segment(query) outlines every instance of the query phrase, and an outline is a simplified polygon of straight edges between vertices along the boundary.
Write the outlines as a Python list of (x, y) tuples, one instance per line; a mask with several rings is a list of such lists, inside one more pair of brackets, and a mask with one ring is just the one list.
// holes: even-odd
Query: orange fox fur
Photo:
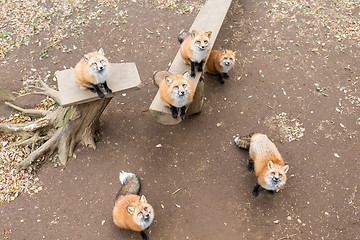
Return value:
[(227, 73), (233, 66), (235, 62), (235, 56), (236, 50), (235, 52), (230, 50), (212, 50), (209, 57), (205, 67), (205, 72), (212, 73), (210, 74), (223, 73)]
[(79, 84), (82, 89), (89, 89), (94, 92), (98, 93), (99, 97), (104, 97), (103, 93), (100, 91), (98, 86), (103, 86), (109, 95), (113, 92), (108, 87), (106, 81), (111, 70), (111, 66), (109, 62), (105, 56), (104, 57), (104, 52), (102, 48), (98, 51), (92, 52), (84, 55), (82, 59), (75, 65), (74, 71), (75, 81)]
[(117, 198), (112, 212), (114, 224), (120, 228), (127, 229), (140, 232), (140, 233), (144, 240), (148, 239), (146, 235), (143, 231), (150, 226), (155, 216), (154, 210), (152, 206), (146, 200), (145, 196), (139, 196), (138, 193), (140, 189), (140, 182), (135, 174), (125, 172), (121, 172), (119, 176), (122, 185), (117, 195)]
[(235, 62), (235, 53), (237, 53), (230, 50), (221, 50), (223, 51), (217, 50), (212, 50), (205, 66), (205, 72), (207, 72), (211, 74), (218, 74), (220, 83), (223, 84), (225, 83), (223, 79), (223, 77), (225, 78), (229, 78), (228, 72), (233, 66)]
[(193, 30), (190, 35), (185, 38), (181, 35), (185, 35), (181, 33), (178, 39), (180, 43), (180, 52), (182, 57), (187, 64), (191, 64), (191, 77), (195, 77), (195, 65), (198, 65), (198, 71), (201, 72), (203, 71), (203, 65), (211, 50), (210, 45), (210, 40), (212, 32), (198, 31)]
[(290, 166), (284, 164), (284, 161), (280, 153), (273, 142), (270, 141), (266, 135), (259, 133), (255, 133), (248, 136), (241, 137), (237, 137), (235, 140), (236, 145), (241, 148), (249, 150), (249, 156), (248, 167), (249, 171), (255, 170), (255, 174), (257, 178), (257, 183), (254, 188), (253, 193), (254, 197), (258, 195), (258, 190), (260, 186), (272, 193), (281, 189), (286, 185), (287, 178), (286, 174)]
[(159, 86), (160, 98), (164, 104), (166, 106), (170, 107), (170, 111), (171, 111), (174, 118), (177, 118), (179, 109), (181, 110), (180, 116), (183, 120), (186, 116), (185, 111), (187, 106), (193, 101), (194, 92), (194, 86), (192, 82), (189, 78), (189, 73), (185, 72), (184, 74), (180, 74), (176, 75), (168, 72), (163, 71), (155, 74), (154, 77), (154, 84)]

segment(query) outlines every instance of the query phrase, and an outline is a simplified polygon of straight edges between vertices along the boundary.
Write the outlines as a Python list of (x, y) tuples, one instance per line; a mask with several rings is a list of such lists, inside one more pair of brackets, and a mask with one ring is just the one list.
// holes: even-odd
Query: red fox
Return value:
[(276, 147), (273, 142), (271, 142), (265, 134), (258, 133), (254, 133), (247, 136), (239, 137), (235, 138), (235, 142), (238, 147), (244, 149), (249, 150), (248, 170), (251, 172), (255, 170), (255, 174), (257, 178), (257, 182), (253, 190), (252, 194), (256, 197), (258, 196), (258, 190), (260, 186), (265, 189), (270, 193), (273, 194), (283, 188), (284, 188), (287, 178), (286, 174), (289, 169), (289, 165), (285, 165), (281, 155)]
[(212, 32), (198, 31), (192, 30), (191, 34), (186, 32), (181, 32), (177, 40), (180, 42), (180, 52), (182, 57), (186, 63), (191, 65), (191, 77), (196, 77), (195, 70), (195, 66), (198, 65), (198, 72), (203, 72), (203, 65), (211, 50), (210, 45), (210, 40)]
[(189, 73), (185, 72), (184, 74), (175, 75), (165, 71), (161, 71), (154, 74), (154, 84), (159, 86), (160, 96), (161, 100), (163, 101), (164, 105), (169, 107), (173, 118), (177, 118), (179, 110), (180, 108), (180, 117), (182, 120), (186, 118), (186, 108), (190, 105), (193, 100), (194, 92), (194, 86), (192, 82), (189, 78)]
[(99, 86), (103, 86), (108, 94), (112, 94), (112, 90), (108, 86), (106, 81), (110, 72), (111, 68), (109, 61), (105, 58), (103, 49), (101, 47), (98, 51), (92, 52), (84, 55), (82, 59), (77, 63), (74, 69), (75, 81), (79, 84), (82, 89), (88, 89), (93, 92), (96, 92), (100, 98), (103, 98), (104, 96), (103, 92), (99, 88)]
[(148, 240), (148, 238), (143, 230), (149, 227), (153, 220), (155, 215), (153, 207), (147, 202), (145, 196), (143, 195), (140, 197), (138, 194), (140, 190), (140, 182), (138, 178), (135, 174), (122, 171), (119, 176), (120, 181), (122, 185), (116, 196), (116, 200), (115, 205), (112, 212), (114, 224), (120, 228), (127, 229), (140, 232), (143, 240)]
[(211, 74), (218, 74), (220, 83), (223, 84), (226, 82), (223, 80), (223, 76), (225, 79), (229, 78), (228, 72), (233, 66), (235, 62), (235, 55), (236, 51), (226, 50), (212, 50), (205, 66), (205, 72), (207, 72)]

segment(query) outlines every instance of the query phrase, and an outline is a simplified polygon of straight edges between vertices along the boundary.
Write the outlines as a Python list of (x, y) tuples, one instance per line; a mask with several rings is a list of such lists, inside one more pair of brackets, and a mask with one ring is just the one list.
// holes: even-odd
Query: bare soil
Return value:
[[(42, 51), (38, 46), (31, 45), (14, 50), (1, 65), (2, 73), (0, 77), (1, 87), (11, 90), (22, 88), (22, 76), (32, 68), (53, 72), (66, 66), (74, 66), (83, 54), (102, 47), (111, 62), (136, 62), (144, 86), (138, 91), (114, 97), (101, 117), (101, 139), (94, 150), (78, 146), (75, 158), (71, 159), (65, 169), (55, 168), (48, 160), (37, 173), (45, 190), (33, 195), (22, 194), (14, 201), (0, 205), (0, 230), (8, 229), (8, 233), (0, 235), (4, 239), (141, 239), (140, 234), (116, 228), (112, 221), (111, 212), (119, 185), (118, 175), (121, 170), (136, 173), (142, 180), (142, 192), (154, 207), (156, 214), (155, 220), (147, 232), (150, 239), (360, 239), (359, 162), (360, 158), (359, 137), (359, 75), (359, 48), (356, 41), (348, 40), (340, 43), (344, 51), (338, 49), (340, 44), (332, 34), (301, 9), (297, 9), (297, 25), (287, 19), (272, 22), (266, 16), (273, 2), (234, 0), (215, 44), (215, 49), (226, 48), (237, 51), (237, 62), (224, 86), (220, 85), (215, 76), (206, 75), (205, 95), (206, 99), (202, 113), (173, 126), (158, 125), (147, 110), (157, 90), (151, 83), (153, 72), (166, 69), (178, 50), (177, 36), (181, 29), (189, 28), (197, 14), (179, 15), (168, 9), (158, 9), (152, 4), (123, 4), (128, 11), (127, 24), (109, 34), (110, 25), (91, 23), (80, 38), (65, 40), (68, 45), (77, 43), (78, 49), (70, 54), (52, 50), (48, 59), (41, 61), (29, 55), (29, 51)], [(234, 135), (247, 135), (252, 132), (266, 133), (277, 145), (285, 160), (290, 166), (288, 183), (282, 191), (273, 195), (260, 191), (257, 199), (251, 194), (256, 178), (246, 168), (247, 152), (238, 149), (233, 143)], [(265, 120), (285, 112), (289, 118), (301, 121), (305, 129), (304, 136), (295, 141), (287, 142), (280, 125), (273, 126)], [(1, 115), (9, 114), (10, 110), (1, 105)], [(104, 23), (112, 13), (110, 9), (103, 17)], [(317, 53), (314, 49), (319, 46), (318, 40), (323, 44)]]

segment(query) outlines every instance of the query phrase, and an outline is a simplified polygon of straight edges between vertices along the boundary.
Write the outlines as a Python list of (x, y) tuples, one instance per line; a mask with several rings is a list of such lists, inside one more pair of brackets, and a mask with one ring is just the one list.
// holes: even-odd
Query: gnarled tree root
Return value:
[[(0, 131), (7, 133), (24, 135), (27, 136), (23, 143), (34, 143), (34, 141), (49, 139), (34, 151), (24, 160), (17, 165), (16, 169), (19, 170), (26, 168), (43, 155), (48, 154), (52, 154), (57, 148), (61, 164), (65, 165), (74, 152), (75, 147), (79, 143), (96, 148), (94, 138), (94, 134), (99, 126), (99, 119), (102, 113), (112, 98), (110, 97), (87, 103), (71, 106), (65, 108), (60, 106), (55, 111), (41, 111), (33, 109), (24, 109), (7, 102), (7, 105), (27, 115), (42, 117), (39, 119), (30, 123), (18, 124), (0, 124)], [(55, 101), (59, 102), (59, 96), (57, 91), (48, 87), (45, 83), (41, 82), (43, 92), (39, 93), (52, 97)]]
[[(98, 127), (101, 114), (112, 98), (105, 98), (90, 103), (86, 103), (74, 106), (63, 108), (64, 111), (57, 118), (58, 124), (63, 126), (58, 128), (51, 138), (36, 150), (33, 152), (23, 161), (17, 166), (18, 170), (26, 168), (35, 160), (48, 152), (53, 152), (58, 148), (59, 159), (62, 165), (66, 165), (68, 158), (73, 155), (75, 147), (79, 143), (96, 148), (94, 138), (94, 134)], [(63, 118), (62, 125), (60, 119)]]

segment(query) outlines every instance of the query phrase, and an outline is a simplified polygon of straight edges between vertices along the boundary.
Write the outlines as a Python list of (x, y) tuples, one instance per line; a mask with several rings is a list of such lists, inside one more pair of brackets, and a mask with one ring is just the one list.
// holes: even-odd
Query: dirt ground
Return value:
[[(359, 161), (360, 157), (359, 136), (360, 112), (359, 75), (359, 43), (355, 40), (338, 41), (332, 30), (321, 25), (314, 14), (306, 14), (306, 8), (290, 9), (296, 18), (282, 18), (272, 21), (269, 9), (276, 9), (275, 1), (233, 0), (214, 47), (237, 50), (237, 62), (224, 86), (213, 76), (205, 75), (205, 104), (201, 114), (189, 118), (175, 126), (166, 126), (158, 124), (147, 110), (157, 90), (151, 83), (152, 72), (166, 69), (178, 50), (177, 36), (180, 30), (189, 28), (197, 13), (180, 15), (169, 9), (159, 9), (149, 2), (120, 2), (127, 11), (127, 23), (109, 34), (111, 25), (90, 23), (80, 38), (64, 40), (67, 45), (75, 44), (79, 47), (70, 54), (55, 50), (50, 52), (50, 56), (46, 62), (28, 54), (32, 51), (42, 51), (39, 46), (29, 45), (13, 50), (1, 65), (2, 73), (0, 77), (1, 87), (14, 91), (22, 87), (22, 76), (32, 68), (45, 72), (74, 66), (82, 54), (102, 47), (111, 62), (136, 62), (144, 86), (138, 91), (114, 97), (101, 118), (101, 139), (94, 150), (78, 146), (75, 158), (71, 159), (65, 169), (55, 168), (48, 160), (37, 173), (44, 189), (35, 195), (22, 194), (12, 202), (0, 204), (0, 225), (3, 239), (141, 239), (140, 234), (116, 228), (112, 222), (111, 213), (116, 192), (119, 188), (118, 174), (122, 170), (136, 173), (142, 180), (142, 193), (155, 208), (155, 220), (147, 232), (150, 239), (360, 239)], [(276, 144), (290, 168), (286, 188), (273, 196), (261, 190), (257, 199), (251, 193), (256, 177), (246, 169), (247, 152), (238, 149), (233, 142), (235, 136), (248, 134), (252, 132), (266, 133)], [(305, 129), (303, 136), (294, 141), (289, 141), (281, 123), (274, 117), (283, 114), (290, 120), (295, 119)], [(331, 9), (329, 1), (320, 1), (324, 11)], [(10, 114), (11, 110), (1, 105), (1, 115)], [(111, 9), (102, 18), (104, 24), (113, 13)], [(359, 21), (359, 7), (351, 13)]]

